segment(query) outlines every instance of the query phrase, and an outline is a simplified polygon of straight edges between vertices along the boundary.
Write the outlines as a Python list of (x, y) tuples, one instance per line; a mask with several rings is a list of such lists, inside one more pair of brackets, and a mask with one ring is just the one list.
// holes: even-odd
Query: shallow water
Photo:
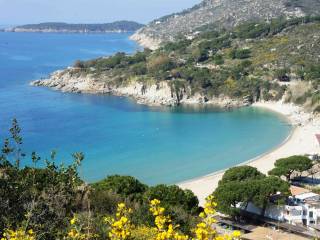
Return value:
[[(0, 33), (0, 137), (5, 138), (12, 118), (17, 117), (23, 130), (24, 148), (27, 153), (36, 150), (42, 157), (49, 157), (52, 148), (58, 151), (58, 160), (70, 164), (72, 152), (81, 151), (87, 155), (79, 173), (88, 181), (98, 180), (110, 174), (125, 174), (134, 176), (148, 184), (165, 183), (175, 183), (223, 169), (248, 160), (257, 156), (280, 144), (288, 135), (291, 128), (283, 117), (268, 111), (249, 107), (231, 111), (220, 111), (216, 109), (173, 108), (152, 108), (136, 104), (129, 99), (104, 95), (82, 95), (57, 92), (49, 89), (29, 86), (30, 81), (45, 76), (53, 71), (70, 65), (77, 59), (88, 59), (104, 55), (108, 55), (118, 51), (135, 52), (139, 47), (128, 39), (129, 34), (73, 34), (29, 33)], [(24, 164), (30, 164), (30, 159), (25, 159)]]

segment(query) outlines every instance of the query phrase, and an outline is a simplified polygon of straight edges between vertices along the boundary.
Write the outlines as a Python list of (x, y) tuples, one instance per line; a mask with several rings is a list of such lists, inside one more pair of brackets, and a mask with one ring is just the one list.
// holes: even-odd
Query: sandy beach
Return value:
[[(320, 153), (320, 147), (314, 134), (320, 133), (320, 118), (315, 116), (310, 113), (305, 112), (299, 107), (292, 104), (287, 104), (279, 102), (260, 102), (254, 104), (253, 107), (264, 108), (286, 116), (293, 126), (293, 129), (289, 137), (279, 146), (262, 155), (247, 161), (241, 165), (247, 165), (255, 167), (261, 172), (266, 173), (274, 167), (274, 164), (277, 159), (294, 155), (313, 154)], [(217, 186), (220, 179), (222, 178), (224, 171), (220, 171), (204, 176), (177, 184), (184, 189), (190, 189), (196, 194), (199, 199), (201, 206), (204, 202), (206, 197), (212, 193)]]

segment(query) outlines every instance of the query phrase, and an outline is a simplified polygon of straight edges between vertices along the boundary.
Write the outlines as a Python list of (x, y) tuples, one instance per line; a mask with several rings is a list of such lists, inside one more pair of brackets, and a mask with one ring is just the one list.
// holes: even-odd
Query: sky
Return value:
[(147, 23), (153, 19), (191, 7), (196, 4), (202, 1), (200, 0), (0, 0), (0, 25), (9, 25), (46, 22), (50, 21), (74, 23), (104, 23), (119, 20), (133, 20), (143, 23)]

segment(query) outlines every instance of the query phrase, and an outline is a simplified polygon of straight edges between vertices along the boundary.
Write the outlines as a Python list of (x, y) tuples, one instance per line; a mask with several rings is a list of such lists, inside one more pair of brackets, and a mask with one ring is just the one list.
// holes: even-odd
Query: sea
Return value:
[(136, 104), (132, 99), (107, 95), (97, 95), (65, 93), (42, 87), (34, 87), (29, 84), (32, 80), (45, 78), (55, 70), (66, 68), (79, 59), (84, 60), (111, 55), (118, 52), (134, 53), (142, 48), (129, 39), (130, 33), (87, 34), (49, 33), (22, 33), (0, 32), (0, 137), (1, 141), (10, 136), (9, 131), (13, 117), (18, 120), (23, 138), (23, 152), (27, 154), (22, 161), (23, 166), (32, 165), (30, 154), (35, 150), (40, 157), (39, 167), (44, 166), (45, 159), (49, 159), (52, 151), (57, 151), (56, 163), (68, 165), (72, 163), (72, 152), (84, 152), (85, 158), (78, 172), (86, 182), (95, 182), (113, 174), (130, 175), (149, 185), (162, 183), (173, 184), (212, 173), (250, 160), (276, 147), (286, 139), (291, 131), (291, 126), (283, 116), (266, 110), (251, 107), (247, 107), (229, 111), (205, 107), (150, 107)]

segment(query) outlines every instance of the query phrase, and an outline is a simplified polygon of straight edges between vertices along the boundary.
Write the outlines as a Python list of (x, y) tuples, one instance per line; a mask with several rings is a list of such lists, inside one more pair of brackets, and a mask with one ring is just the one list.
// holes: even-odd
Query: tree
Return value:
[(218, 210), (223, 213), (229, 215), (233, 218), (235, 219), (239, 216), (240, 212), (239, 205), (245, 205), (248, 203), (249, 199), (252, 194), (251, 193), (247, 191), (248, 182), (239, 182), (235, 181), (233, 182), (228, 182), (223, 184), (219, 184), (218, 188), (215, 191), (213, 195), (215, 196), (218, 206)]
[(130, 176), (126, 176), (114, 175), (113, 176), (109, 176), (106, 178), (96, 183), (92, 184), (92, 186), (95, 192), (104, 191), (111, 191), (122, 196), (131, 200), (141, 200), (141, 198), (144, 193), (147, 189), (148, 187), (135, 178)]
[(219, 185), (231, 182), (240, 182), (245, 181), (251, 179), (260, 179), (264, 177), (265, 177), (265, 175), (258, 171), (257, 168), (256, 168), (249, 166), (240, 166), (238, 167), (234, 167), (227, 170), (224, 174), (222, 180), (220, 180)]
[(302, 156), (293, 156), (286, 158), (278, 159), (275, 164), (275, 168), (268, 172), (269, 175), (273, 175), (281, 177), (281, 176), (285, 176), (288, 182), (289, 181), (291, 180), (291, 174), (295, 171), (305, 171), (311, 168), (312, 166), (312, 162), (308, 157)]
[(279, 192), (281, 193), (278, 197), (279, 200), (289, 195), (289, 184), (277, 177), (273, 176), (267, 177), (255, 168), (247, 166), (243, 166), (239, 167), (235, 167), (227, 170), (214, 193), (217, 200), (218, 208), (221, 212), (229, 215), (236, 219), (240, 213), (240, 207), (245, 210), (250, 202), (263, 209), (261, 213), (264, 215), (265, 210), (273, 196)]
[(252, 197), (252, 202), (257, 206), (262, 208), (261, 215), (264, 216), (265, 211), (270, 202), (272, 196), (277, 195), (276, 201), (280, 201), (285, 199), (289, 194), (289, 184), (286, 182), (277, 177), (273, 176), (269, 176), (259, 180), (254, 181), (251, 187), (255, 193)]
[(145, 195), (148, 201), (149, 201), (156, 198), (157, 199), (161, 200), (167, 207), (167, 205), (176, 206), (180, 206), (184, 209), (189, 212), (192, 212), (197, 211), (199, 202), (197, 198), (192, 191), (188, 190), (184, 190), (175, 185), (168, 186), (168, 185), (161, 184), (156, 186), (152, 187), (149, 188)]

